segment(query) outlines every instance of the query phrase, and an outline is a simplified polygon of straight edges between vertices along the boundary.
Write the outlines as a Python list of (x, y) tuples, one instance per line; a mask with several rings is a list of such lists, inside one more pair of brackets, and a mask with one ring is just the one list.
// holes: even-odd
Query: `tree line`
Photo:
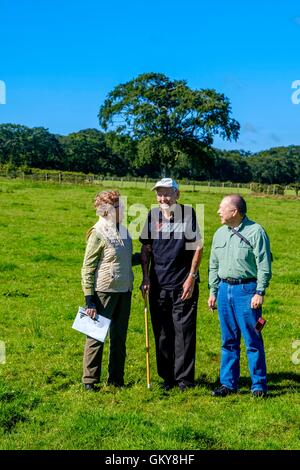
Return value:
[[(0, 164), (12, 167), (50, 169), (98, 174), (106, 176), (147, 176), (155, 179), (163, 175), (159, 159), (155, 162), (136, 164), (137, 142), (129, 137), (120, 137), (114, 132), (102, 132), (96, 129), (86, 129), (63, 136), (51, 134), (47, 129), (40, 127), (30, 128), (22, 125), (12, 124), (1, 124), (0, 129)], [(254, 154), (242, 151), (226, 151), (212, 148), (209, 155), (204, 162), (200, 158), (196, 165), (194, 161), (183, 155), (179, 157), (170, 172), (173, 176), (181, 179), (227, 181), (246, 183), (252, 181), (269, 184), (287, 184), (299, 182), (300, 178), (300, 146), (291, 146), (287, 147), (277, 147)], [(209, 157), (209, 166), (206, 162)]]
[(232, 141), (237, 140), (240, 128), (239, 123), (231, 117), (231, 107), (228, 98), (212, 89), (191, 90), (185, 80), (170, 80), (167, 76), (157, 73), (145, 73), (126, 83), (118, 85), (110, 92), (98, 111), (100, 129), (84, 129), (65, 136), (53, 134), (43, 127), (30, 128), (19, 124), (0, 124), (0, 164), (12, 167), (51, 169), (97, 174), (105, 176), (147, 176), (153, 178), (169, 175), (181, 179), (228, 181), (244, 183), (253, 181), (270, 184), (287, 184), (300, 182), (300, 146), (279, 147), (254, 154), (243, 151), (229, 151), (219, 150), (213, 147), (214, 137), (218, 135), (225, 140)]

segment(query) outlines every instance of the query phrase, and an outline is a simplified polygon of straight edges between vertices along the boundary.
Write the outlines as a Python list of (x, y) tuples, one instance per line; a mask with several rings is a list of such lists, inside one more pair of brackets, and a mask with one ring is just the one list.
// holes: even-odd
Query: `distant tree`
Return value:
[(86, 173), (100, 173), (105, 174), (113, 171), (113, 164), (110, 151), (106, 145), (105, 134), (96, 129), (84, 129), (70, 134), (66, 136), (60, 136), (60, 141), (64, 149), (65, 155), (64, 169), (67, 170), (78, 171)]
[(1, 163), (9, 163), (18, 166), (23, 165), (26, 158), (26, 147), (30, 130), (30, 129), (24, 126), (13, 124), (0, 124), (0, 153)]
[(261, 183), (270, 184), (274, 183), (277, 184), (285, 183), (286, 184), (294, 180), (293, 175), (289, 172), (287, 163), (289, 163), (284, 159), (280, 158), (264, 157), (256, 157), (254, 158), (250, 158), (248, 162), (251, 168), (253, 181)]
[(252, 179), (252, 174), (251, 169), (248, 163), (248, 159), (246, 156), (246, 152), (240, 151), (226, 151), (216, 150), (215, 164), (211, 174), (212, 179), (223, 181), (241, 182), (242, 183), (250, 182)]
[(24, 165), (32, 167), (45, 168), (59, 168), (63, 158), (63, 150), (57, 138), (46, 129), (41, 127), (30, 128), (22, 125), (12, 124), (2, 124), (0, 127), (0, 163), (9, 163), (18, 166)]
[(300, 146), (290, 146), (288, 147), (277, 147), (257, 153), (247, 159), (251, 169), (253, 181), (270, 184), (274, 183), (277, 184), (288, 184), (300, 181)]
[(108, 148), (111, 154), (114, 164), (115, 174), (120, 175), (130, 175), (134, 174), (134, 170), (132, 166), (134, 160), (136, 155), (137, 149), (136, 143), (130, 136), (124, 135), (120, 135), (112, 131), (105, 134), (105, 141)]
[[(124, 84), (120, 84), (111, 91), (99, 111), (99, 119), (101, 127), (105, 130), (111, 129), (119, 135), (127, 135), (137, 142), (137, 152), (133, 164), (137, 167), (146, 164), (151, 164), (159, 160), (163, 170), (170, 172), (175, 166), (181, 154), (186, 154), (193, 159), (197, 158), (201, 160), (213, 143), (214, 136), (218, 135), (227, 140), (236, 140), (239, 134), (239, 123), (230, 117), (231, 111), (229, 100), (223, 95), (212, 89), (193, 90), (189, 88), (184, 80), (171, 80), (163, 74), (153, 73), (146, 73)], [(196, 156), (193, 152), (197, 149)]]
[(60, 169), (64, 158), (63, 150), (56, 136), (50, 133), (47, 129), (40, 127), (36, 128), (33, 128), (31, 133), (29, 137), (28, 145), (32, 147), (32, 151), (27, 152), (27, 160), (26, 164), (31, 167), (34, 167), (44, 169)]

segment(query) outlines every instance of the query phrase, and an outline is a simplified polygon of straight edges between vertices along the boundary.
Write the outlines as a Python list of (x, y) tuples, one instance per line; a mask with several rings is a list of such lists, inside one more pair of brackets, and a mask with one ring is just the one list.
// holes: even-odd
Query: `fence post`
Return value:
[(61, 174), (59, 171), (58, 178), (58, 182), (61, 183)]

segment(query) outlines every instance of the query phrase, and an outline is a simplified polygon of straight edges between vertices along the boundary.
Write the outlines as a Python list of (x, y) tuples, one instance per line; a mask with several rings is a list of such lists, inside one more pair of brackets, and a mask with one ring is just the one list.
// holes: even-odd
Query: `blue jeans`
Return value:
[(257, 320), (261, 315), (261, 309), (251, 309), (251, 301), (256, 289), (256, 282), (245, 284), (231, 285), (221, 281), (219, 288), (217, 302), (222, 338), (222, 350), (220, 376), (220, 383), (231, 389), (237, 390), (240, 373), (240, 340), (242, 335), (245, 343), (249, 369), (252, 382), (251, 390), (267, 390), (267, 383), (265, 353), (261, 334), (255, 331), (255, 325)]

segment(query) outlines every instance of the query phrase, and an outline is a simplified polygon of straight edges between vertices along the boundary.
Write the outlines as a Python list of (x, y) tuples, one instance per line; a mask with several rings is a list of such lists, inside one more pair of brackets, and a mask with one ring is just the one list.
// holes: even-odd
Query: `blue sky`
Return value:
[(0, 79), (6, 84), (6, 105), (0, 105), (0, 123), (11, 122), (32, 126), (44, 126), (54, 133), (64, 134), (90, 127), (99, 128), (97, 113), (108, 92), (119, 83), (128, 81), (143, 72), (163, 72), (172, 79), (186, 79), (191, 88), (214, 88), (228, 97), (232, 105), (232, 115), (242, 126), (238, 142), (225, 142), (216, 138), (215, 144), (218, 148), (256, 151), (280, 145), (300, 145), (300, 106), (292, 103), (292, 83), (300, 78), (300, 2), (295, 0), (209, 1), (193, 0), (97, 0), (78, 1), (74, 0), (0, 0)]

